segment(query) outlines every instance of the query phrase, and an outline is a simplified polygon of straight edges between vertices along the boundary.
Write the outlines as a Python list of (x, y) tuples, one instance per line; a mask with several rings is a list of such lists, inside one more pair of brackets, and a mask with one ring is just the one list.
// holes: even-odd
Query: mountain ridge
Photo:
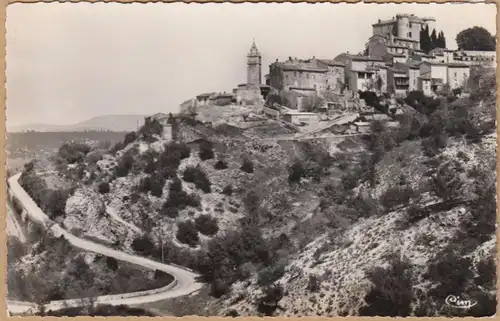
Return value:
[(96, 116), (78, 123), (63, 125), (40, 123), (35, 123), (13, 126), (7, 126), (7, 132), (24, 132), (28, 131), (43, 132), (73, 132), (93, 130), (116, 131), (131, 131), (135, 130), (144, 123), (144, 119), (148, 115), (123, 114), (121, 115), (108, 115)]

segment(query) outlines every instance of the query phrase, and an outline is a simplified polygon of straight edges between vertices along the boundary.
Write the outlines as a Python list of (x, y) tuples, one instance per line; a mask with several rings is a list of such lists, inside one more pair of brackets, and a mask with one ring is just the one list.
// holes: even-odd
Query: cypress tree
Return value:
[(431, 50), (438, 47), (439, 45), (436, 33), (436, 31), (434, 28), (433, 30), (430, 37), (431, 47), (430, 51)]

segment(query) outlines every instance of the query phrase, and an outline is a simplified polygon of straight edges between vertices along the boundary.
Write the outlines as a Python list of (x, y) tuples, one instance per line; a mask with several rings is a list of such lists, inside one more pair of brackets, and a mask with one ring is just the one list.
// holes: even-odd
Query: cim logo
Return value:
[(445, 303), (450, 306), (457, 308), (464, 309), (468, 309), (472, 307), (478, 303), (470, 300), (465, 300), (459, 297), (459, 296), (450, 295), (445, 299)]

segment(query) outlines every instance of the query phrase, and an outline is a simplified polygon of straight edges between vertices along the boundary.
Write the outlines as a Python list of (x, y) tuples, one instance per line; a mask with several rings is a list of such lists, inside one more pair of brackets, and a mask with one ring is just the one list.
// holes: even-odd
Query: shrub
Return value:
[(131, 153), (130, 152), (126, 152), (120, 159), (118, 162), (117, 166), (115, 168), (115, 172), (116, 176), (120, 177), (124, 177), (128, 175), (134, 164), (134, 159)]
[(111, 257), (107, 257), (106, 260), (106, 264), (108, 268), (114, 271), (116, 271), (118, 268), (118, 262), (115, 258)]
[(243, 160), (242, 165), (240, 169), (245, 172), (248, 173), (253, 173), (254, 171), (254, 167), (253, 162), (249, 159), (245, 157)]
[(471, 269), (471, 262), (470, 258), (463, 257), (453, 251), (447, 251), (446, 248), (443, 252), (436, 256), (436, 260), (429, 265), (425, 278), (439, 285), (434, 288), (428, 293), (434, 298), (443, 300), (451, 293), (464, 293), (467, 283), (473, 276)]
[(104, 194), (109, 193), (110, 191), (110, 187), (108, 182), (101, 182), (98, 186), (99, 193)]
[(161, 176), (153, 176), (151, 179), (151, 183), (150, 187), (151, 195), (157, 197), (161, 197), (163, 193), (163, 188), (165, 184), (165, 178), (164, 178)]
[(170, 206), (166, 203), (165, 203), (160, 211), (160, 213), (162, 216), (166, 216), (170, 218), (174, 218), (178, 217), (179, 213), (179, 211), (176, 207)]
[(288, 180), (291, 183), (295, 183), (300, 182), (300, 179), (305, 176), (306, 171), (303, 164), (300, 160), (296, 160), (289, 168), (288, 173), (289, 171)]
[(387, 209), (392, 209), (400, 205), (408, 205), (410, 201), (414, 194), (413, 189), (409, 186), (395, 186), (387, 189), (385, 193), (381, 197), (381, 204)]
[(489, 257), (478, 262), (476, 267), (478, 274), (476, 278), (475, 277), (476, 284), (480, 286), (488, 289), (492, 289), (495, 287), (496, 277), (496, 266), (493, 257)]
[(190, 220), (183, 222), (177, 224), (178, 229), (176, 234), (176, 238), (181, 242), (190, 246), (190, 247), (194, 247), (198, 244), (199, 240), (198, 232), (195, 223), (194, 223)]
[(54, 219), (60, 216), (65, 216), (65, 210), (66, 202), (69, 196), (69, 192), (66, 190), (47, 190), (46, 193), (47, 194), (43, 199), (44, 209), (49, 215), (50, 219)]
[(164, 207), (174, 207), (178, 210), (181, 210), (189, 206), (194, 207), (198, 207), (200, 204), (200, 200), (181, 189), (179, 190), (171, 189), (177, 185), (171, 185), (169, 195)]
[(386, 269), (380, 268), (376, 268), (368, 273), (368, 277), (374, 286), (365, 297), (366, 306), (360, 308), (359, 315), (364, 316), (379, 316), (402, 317), (410, 316), (411, 308), (413, 285), (411, 280), (412, 268), (407, 262), (396, 259), (393, 259), (390, 267)]
[(425, 96), (422, 91), (410, 91), (405, 99), (406, 103), (411, 106), (421, 114), (429, 115), (433, 113), (439, 106), (441, 102), (441, 100), (437, 98), (435, 100), (434, 98)]
[(89, 153), (91, 149), (87, 144), (79, 143), (65, 143), (60, 147), (58, 151), (58, 155), (65, 160), (70, 164), (83, 161), (85, 155)]
[(309, 278), (307, 289), (311, 292), (318, 292), (320, 288), (320, 281), (316, 275), (310, 275)]
[(433, 157), (439, 154), (441, 149), (445, 148), (447, 145), (447, 137), (445, 133), (441, 133), (443, 134), (440, 134), (423, 139), (421, 144), (425, 155), (429, 157)]
[(198, 167), (194, 167), (190, 166), (192, 167), (187, 167), (184, 172), (183, 177), (184, 181), (194, 183), (196, 187), (206, 193), (210, 193), (211, 191), (211, 184), (205, 172)]
[(459, 173), (452, 168), (450, 161), (438, 169), (436, 174), (432, 178), (432, 191), (439, 197), (445, 200), (448, 200), (460, 198), (462, 196), (463, 182), (460, 177)]
[(141, 179), (136, 187), (136, 190), (142, 193), (148, 193), (151, 189), (151, 184), (152, 184), (150, 176), (147, 176)]
[(278, 264), (278, 265), (265, 268), (258, 274), (258, 284), (261, 285), (268, 285), (272, 284), (284, 275), (285, 271), (285, 265), (283, 264)]
[(219, 170), (223, 170), (228, 168), (228, 165), (222, 160), (218, 160), (216, 164), (214, 166), (215, 169)]
[(266, 288), (264, 292), (264, 296), (258, 301), (258, 306), (257, 308), (259, 313), (262, 313), (267, 316), (272, 316), (277, 308), (279, 301), (283, 298), (284, 292), (283, 288), (280, 286), (272, 286), (267, 288)]
[(201, 215), (195, 219), (195, 224), (198, 231), (203, 234), (208, 236), (212, 236), (216, 234), (219, 230), (218, 223), (217, 225), (217, 220), (209, 215)]
[(224, 295), (229, 293), (230, 291), (231, 285), (226, 281), (219, 279), (217, 279), (211, 284), (210, 289), (210, 295), (216, 298), (219, 298)]
[(199, 156), (201, 160), (205, 160), (214, 158), (213, 146), (212, 142), (204, 140), (200, 143), (199, 148)]
[(169, 143), (165, 145), (165, 153), (172, 155), (173, 154), (175, 155), (181, 160), (191, 157), (190, 156), (191, 151), (188, 145), (182, 142), (169, 142)]
[(139, 254), (149, 255), (153, 254), (155, 251), (155, 247), (152, 241), (146, 236), (140, 236), (133, 240), (131, 244), (132, 249), (136, 252), (141, 253)]
[(231, 196), (233, 193), (233, 189), (232, 185), (228, 184), (230, 185), (226, 185), (223, 189), (222, 192), (222, 194), (229, 196)]

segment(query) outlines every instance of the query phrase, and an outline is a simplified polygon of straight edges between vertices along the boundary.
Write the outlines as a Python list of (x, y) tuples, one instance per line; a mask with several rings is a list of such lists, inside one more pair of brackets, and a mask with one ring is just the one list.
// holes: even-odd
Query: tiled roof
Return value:
[(345, 64), (343, 62), (332, 59), (317, 59), (321, 62), (327, 65), (332, 66), (345, 66)]

